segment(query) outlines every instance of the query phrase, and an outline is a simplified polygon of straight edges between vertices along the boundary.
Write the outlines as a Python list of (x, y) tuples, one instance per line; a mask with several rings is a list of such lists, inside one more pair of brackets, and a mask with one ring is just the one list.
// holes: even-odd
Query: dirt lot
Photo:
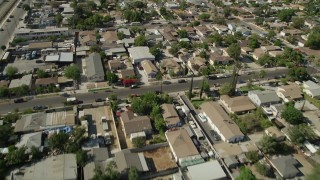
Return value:
[(144, 155), (147, 160), (148, 166), (154, 168), (150, 170), (154, 171), (153, 170), (158, 172), (159, 171), (165, 170), (177, 167), (176, 163), (171, 154), (170, 148), (168, 147), (163, 147), (153, 150), (144, 152)]

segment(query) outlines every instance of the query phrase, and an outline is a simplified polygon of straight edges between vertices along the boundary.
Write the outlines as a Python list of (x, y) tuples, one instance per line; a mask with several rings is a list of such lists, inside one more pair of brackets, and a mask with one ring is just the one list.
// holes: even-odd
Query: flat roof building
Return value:
[(128, 50), (129, 54), (132, 59), (132, 64), (137, 64), (144, 60), (148, 60), (153, 61), (155, 60), (155, 56), (150, 53), (149, 51), (149, 47), (145, 46), (138, 46), (140, 47), (136, 47), (128, 48)]
[(218, 180), (227, 178), (227, 176), (220, 164), (217, 160), (214, 160), (191, 166), (187, 167), (189, 176), (190, 174), (190, 179), (195, 180)]

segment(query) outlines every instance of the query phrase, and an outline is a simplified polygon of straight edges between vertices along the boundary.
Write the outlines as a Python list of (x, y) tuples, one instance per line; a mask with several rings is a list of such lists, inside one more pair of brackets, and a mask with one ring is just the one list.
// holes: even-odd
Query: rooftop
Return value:
[(171, 146), (174, 151), (174, 152), (178, 158), (184, 158), (190, 156), (199, 155), (199, 153), (194, 144), (189, 136), (187, 131), (184, 129), (183, 128), (176, 130), (172, 131), (168, 131), (165, 133), (168, 141), (171, 145)]
[(152, 59), (156, 58), (149, 52), (149, 47), (145, 46), (138, 46), (140, 47), (136, 47), (128, 48), (128, 51), (132, 59)]
[(207, 180), (218, 179), (222, 179), (227, 178), (227, 176), (222, 168), (220, 164), (217, 160), (214, 160), (191, 166), (187, 167), (188, 169), (189, 174), (191, 177), (191, 179), (197, 180), (195, 179)]
[(245, 111), (248, 111), (256, 109), (255, 105), (251, 102), (247, 96), (242, 96), (230, 97), (227, 95), (222, 95), (221, 97), (220, 95), (220, 100), (226, 103), (224, 104), (223, 102), (224, 106), (226, 104), (228, 109), (229, 107), (232, 113), (237, 113)]
[(9, 89), (10, 89), (22, 86), (22, 85), (26, 85), (26, 86), (30, 87), (32, 82), (32, 74), (27, 74), (29, 75), (25, 75), (20, 79), (15, 79), (11, 80), (9, 87)]

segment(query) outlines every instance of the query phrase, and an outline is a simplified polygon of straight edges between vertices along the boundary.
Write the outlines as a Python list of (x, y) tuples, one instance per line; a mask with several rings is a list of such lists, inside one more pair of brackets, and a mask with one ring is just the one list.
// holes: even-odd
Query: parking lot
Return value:
[(38, 59), (28, 60), (23, 60), (17, 57), (16, 57), (14, 61), (13, 62), (9, 62), (5, 68), (5, 69), (10, 66), (15, 67), (19, 70), (20, 73), (28, 72), (32, 72), (34, 69), (35, 68), (46, 70), (47, 69), (51, 69), (52, 67), (52, 65), (44, 64), (46, 63), (36, 63), (36, 60)]

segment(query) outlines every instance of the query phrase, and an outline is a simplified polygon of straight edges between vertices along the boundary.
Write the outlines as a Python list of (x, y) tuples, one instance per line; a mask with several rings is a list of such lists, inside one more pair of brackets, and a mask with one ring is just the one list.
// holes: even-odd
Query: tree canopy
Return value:
[(235, 43), (233, 44), (232, 44), (228, 47), (227, 51), (230, 57), (235, 58), (233, 59), (238, 60), (240, 56), (241, 52), (241, 48), (240, 48), (239, 44)]
[(69, 66), (64, 70), (64, 76), (71, 79), (76, 80), (80, 78), (80, 69), (77, 67), (79, 66), (73, 65)]
[(252, 48), (250, 49), (255, 49), (260, 47), (260, 44), (258, 39), (259, 39), (258, 35), (256, 34), (254, 34), (249, 37), (248, 47)]
[(143, 35), (139, 35), (141, 36), (137, 36), (134, 40), (135, 47), (136, 46), (145, 46), (149, 43), (148, 42), (145, 36)]
[(206, 13), (203, 13), (198, 16), (198, 17), (200, 20), (207, 21), (210, 19), (210, 14)]
[(54, 150), (58, 150), (62, 152), (64, 152), (66, 147), (67, 141), (68, 143), (69, 136), (68, 134), (61, 132), (60, 133), (56, 133), (50, 136), (48, 140), (48, 144), (51, 149)]
[(292, 18), (295, 14), (295, 10), (291, 9), (284, 9), (279, 12), (278, 13), (278, 18), (282, 21), (286, 22), (290, 22)]
[(295, 108), (293, 103), (288, 103), (290, 104), (287, 104), (285, 108), (281, 114), (281, 117), (285, 119), (285, 120), (291, 124), (296, 125), (302, 123), (304, 121), (304, 117), (301, 111)]
[(235, 179), (238, 180), (255, 180), (257, 179), (250, 169), (246, 167), (241, 167), (240, 170), (240, 175)]
[(132, 166), (134, 167), (130, 167), (128, 174), (128, 180), (139, 180), (139, 173), (136, 167)]
[(272, 154), (270, 155), (277, 153), (278, 148), (278, 144), (275, 138), (265, 135), (264, 137), (263, 135), (263, 137), (259, 143), (261, 147), (261, 149), (264, 153), (268, 154)]
[(230, 95), (230, 94), (232, 90), (232, 84), (228, 83), (224, 83), (224, 85), (223, 83), (220, 89), (219, 92), (221, 95)]
[(294, 126), (289, 129), (289, 136), (292, 142), (299, 145), (304, 143), (306, 140), (310, 141), (314, 141), (314, 140), (318, 139), (318, 137), (315, 133), (311, 127), (305, 124), (302, 124)]
[(16, 67), (10, 66), (6, 68), (6, 75), (11, 79), (18, 73), (18, 69)]
[(310, 33), (306, 42), (306, 46), (311, 47), (309, 48), (314, 49), (319, 50), (320, 48), (320, 33), (317, 29), (317, 31), (315, 30)]

